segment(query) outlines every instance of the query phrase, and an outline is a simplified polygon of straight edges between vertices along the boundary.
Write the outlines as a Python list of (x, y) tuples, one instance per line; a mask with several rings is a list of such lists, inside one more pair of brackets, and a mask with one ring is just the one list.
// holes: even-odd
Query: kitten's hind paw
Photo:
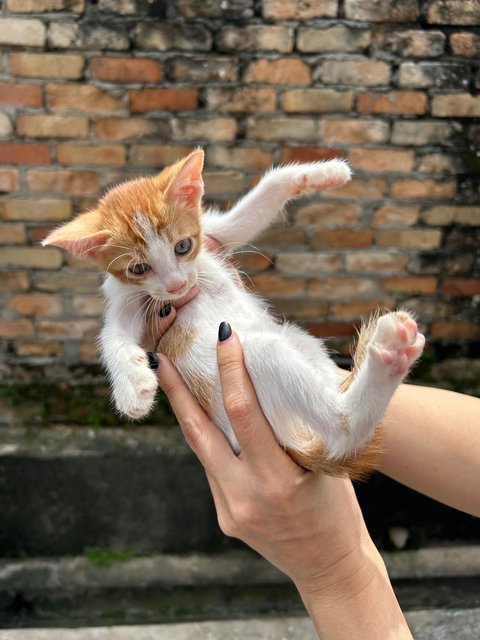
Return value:
[(325, 162), (319, 162), (308, 165), (298, 166), (299, 173), (292, 185), (292, 195), (295, 196), (307, 195), (319, 192), (332, 187), (343, 186), (351, 177), (351, 171), (349, 165), (344, 161), (339, 159)]
[(370, 355), (385, 367), (389, 375), (393, 377), (404, 377), (423, 351), (425, 338), (419, 331), (415, 321), (407, 312), (399, 311), (386, 314), (378, 319), (372, 340), (369, 346)]

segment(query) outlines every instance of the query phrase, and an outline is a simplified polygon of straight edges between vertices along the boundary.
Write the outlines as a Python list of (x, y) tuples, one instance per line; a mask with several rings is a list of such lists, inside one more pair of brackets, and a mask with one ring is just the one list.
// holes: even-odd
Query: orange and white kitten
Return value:
[(129, 181), (109, 191), (100, 201), (97, 208), (54, 230), (43, 242), (65, 248), (74, 255), (92, 257), (107, 274), (102, 289), (108, 303), (100, 339), (102, 358), (109, 375), (117, 410), (137, 420), (152, 410), (158, 382), (140, 345), (146, 329), (146, 313), (154, 304), (159, 309), (185, 295), (195, 284), (200, 290), (193, 300), (178, 310), (176, 321), (159, 343), (159, 349), (168, 355), (199, 402), (224, 433), (236, 451), (240, 450), (223, 407), (216, 361), (216, 346), (219, 323), (226, 320), (235, 328), (243, 345), (245, 362), (262, 407), (281, 445), (303, 466), (333, 474), (361, 475), (370, 469), (378, 445), (377, 426), (397, 386), (423, 350), (424, 340), (411, 316), (404, 310), (374, 317), (361, 334), (356, 367), (345, 384), (322, 342), (291, 323), (281, 323), (269, 314), (265, 302), (244, 289), (225, 259), (203, 248), (202, 235), (212, 236), (231, 252), (252, 240), (271, 223), (288, 200), (343, 184), (351, 178), (349, 166), (341, 160), (284, 166), (272, 169), (230, 211), (201, 210), (203, 151), (197, 150), (157, 175)]

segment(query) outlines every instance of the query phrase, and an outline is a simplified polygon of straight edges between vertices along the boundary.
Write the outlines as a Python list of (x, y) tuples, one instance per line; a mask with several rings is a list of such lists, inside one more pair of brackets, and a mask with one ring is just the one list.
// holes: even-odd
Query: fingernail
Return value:
[(155, 352), (147, 352), (146, 356), (147, 355), (149, 366), (153, 371), (157, 370), (159, 366), (159, 359)]
[(168, 316), (170, 313), (172, 308), (170, 303), (168, 303), (168, 304), (161, 308), (158, 314), (161, 318)]
[(220, 342), (222, 342), (229, 338), (232, 334), (232, 330), (230, 324), (227, 322), (223, 321), (219, 326), (218, 334), (218, 338)]

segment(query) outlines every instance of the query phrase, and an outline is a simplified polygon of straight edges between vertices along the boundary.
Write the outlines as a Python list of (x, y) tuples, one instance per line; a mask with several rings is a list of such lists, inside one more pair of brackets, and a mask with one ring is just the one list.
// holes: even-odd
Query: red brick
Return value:
[(300, 3), (295, 0), (264, 0), (262, 4), (262, 9), (264, 18), (276, 20), (305, 20), (313, 18), (328, 17), (336, 17), (338, 8), (338, 0), (306, 0)]
[(10, 143), (0, 143), (0, 157), (3, 163), (10, 164), (50, 164), (50, 152), (47, 144), (25, 143), (12, 142)]
[(375, 149), (369, 149), (357, 148), (352, 150), (349, 158), (351, 166), (355, 169), (376, 172), (407, 172), (412, 170), (415, 158), (414, 152), (409, 150)]
[(0, 273), (0, 291), (7, 292), (25, 291), (30, 288), (29, 277), (26, 271), (1, 270)]
[(352, 336), (356, 334), (356, 327), (351, 323), (329, 322), (320, 322), (316, 323), (304, 323), (304, 329), (314, 336), (320, 338), (344, 336)]
[(357, 144), (386, 142), (388, 138), (390, 129), (388, 123), (381, 120), (347, 119), (323, 119), (320, 126), (320, 141), (324, 143)]
[(126, 151), (124, 145), (100, 145), (96, 146), (69, 144), (59, 144), (57, 147), (57, 156), (59, 163), (70, 165), (93, 165), (124, 166), (126, 158)]
[(28, 337), (34, 335), (34, 328), (31, 320), (19, 318), (12, 320), (0, 320), (0, 337), (5, 338), (19, 338)]
[(3, 210), (0, 217), (6, 220), (39, 221), (63, 221), (68, 220), (71, 216), (72, 208), (71, 201), (64, 199), (54, 199), (24, 198), (17, 197), (8, 199), (3, 202)]
[(260, 273), (262, 274), (252, 275), (247, 283), (248, 288), (253, 290), (257, 294), (280, 297), (285, 296), (297, 295), (303, 293), (305, 289), (305, 279), (298, 277), (290, 277), (284, 276), (274, 273)]
[(378, 310), (391, 310), (395, 308), (396, 304), (395, 300), (391, 298), (385, 299), (378, 299), (358, 300), (346, 302), (338, 302), (332, 305), (331, 310), (333, 317), (338, 318), (357, 318), (366, 317), (374, 313)]
[(77, 79), (82, 77), (85, 62), (82, 56), (74, 54), (22, 53), (9, 53), (9, 60), (11, 72), (13, 76), (36, 78), (54, 78)]
[(133, 145), (131, 149), (130, 160), (131, 164), (136, 167), (164, 167), (175, 162), (189, 153), (193, 151), (193, 147), (160, 145)]
[(241, 253), (235, 254), (233, 260), (235, 267), (242, 272), (256, 272), (268, 270), (272, 267), (273, 261), (271, 257), (268, 254), (251, 251), (242, 251)]
[(262, 252), (264, 246), (280, 248), (287, 248), (291, 249), (296, 246), (301, 247), (305, 245), (305, 233), (303, 229), (280, 226), (275, 226), (269, 228), (261, 233), (255, 243), (262, 247)]
[(357, 102), (357, 110), (361, 113), (378, 113), (396, 115), (421, 115), (425, 113), (427, 108), (427, 98), (425, 94), (421, 92), (397, 91), (393, 91), (386, 93), (382, 93), (366, 92), (359, 95)]
[(159, 83), (163, 78), (162, 67), (158, 61), (144, 58), (114, 57), (93, 57), (90, 66), (92, 78), (109, 82), (127, 83)]
[(381, 247), (398, 247), (408, 249), (419, 249), (424, 250), (435, 249), (439, 249), (442, 238), (442, 233), (438, 230), (413, 228), (415, 229), (391, 229), (379, 231), (376, 236), (377, 245)]
[(430, 331), (430, 336), (433, 338), (438, 338), (458, 340), (459, 339), (465, 340), (474, 339), (478, 339), (480, 336), (480, 326), (476, 324), (465, 321), (440, 321), (438, 322), (433, 322)]
[(360, 215), (360, 208), (358, 204), (354, 203), (337, 203), (321, 202), (317, 203), (309, 204), (299, 208), (295, 216), (295, 225), (301, 225), (312, 226), (317, 228), (321, 228), (330, 226), (347, 225), (356, 222)]
[(328, 190), (329, 198), (342, 198), (354, 199), (375, 200), (383, 198), (388, 193), (388, 183), (386, 179), (380, 178), (364, 178), (358, 177), (340, 188)]
[(417, 198), (424, 198), (447, 199), (451, 198), (455, 195), (457, 186), (455, 180), (442, 180), (438, 181), (431, 179), (427, 179), (419, 180), (411, 178), (397, 178), (392, 185), (392, 193), (393, 197), (410, 199)]
[(351, 277), (330, 277), (311, 281), (308, 286), (308, 293), (310, 296), (330, 299), (340, 299), (360, 297), (366, 294), (372, 294), (375, 288), (375, 286), (371, 279)]
[(0, 243), (5, 244), (24, 244), (26, 241), (26, 236), (25, 225), (21, 223), (0, 223)]
[(44, 114), (20, 114), (17, 119), (17, 131), (19, 135), (28, 137), (47, 138), (84, 138), (88, 136), (89, 130), (89, 122), (87, 117), (77, 116), (64, 116)]
[(341, 228), (343, 229), (325, 230), (316, 233), (312, 242), (312, 247), (316, 249), (331, 248), (363, 248), (371, 246), (373, 242), (373, 234), (370, 230), (362, 229), (349, 229)]
[(301, 299), (295, 298), (290, 300), (286, 299), (270, 299), (270, 301), (274, 307), (273, 312), (282, 318), (285, 317), (297, 319), (302, 319), (313, 318), (317, 319), (326, 316), (328, 312), (328, 303), (329, 302), (309, 299)]
[(127, 110), (123, 100), (122, 94), (107, 91), (92, 85), (72, 83), (58, 84), (47, 84), (48, 104), (51, 109), (61, 111), (66, 110), (85, 111), (98, 113), (105, 112), (121, 112)]
[(391, 293), (395, 293), (433, 295), (437, 290), (438, 281), (436, 277), (424, 277), (402, 276), (395, 276), (393, 277), (383, 279), (381, 283), (384, 290)]
[(196, 89), (182, 88), (170, 88), (150, 89), (134, 89), (129, 91), (131, 110), (133, 112), (166, 111), (174, 111), (193, 110), (198, 107), (198, 93)]
[(18, 191), (19, 187), (19, 174), (17, 169), (0, 168), (0, 192), (9, 192)]
[(0, 104), (5, 105), (17, 105), (31, 107), (39, 107), (42, 105), (43, 97), (42, 87), (40, 85), (30, 84), (25, 84), (6, 82), (0, 82)]
[(130, 118), (100, 118), (94, 121), (94, 130), (96, 137), (101, 139), (118, 140), (125, 140), (131, 138), (135, 140), (152, 135), (157, 133), (157, 124), (153, 121), (142, 117), (140, 118), (128, 117)]
[(19, 314), (27, 316), (57, 316), (61, 314), (63, 310), (63, 306), (62, 299), (58, 297), (50, 295), (32, 294), (14, 295), (9, 304), (9, 308), (13, 309)]
[(28, 268), (51, 269), (56, 269), (60, 268), (63, 262), (63, 256), (62, 251), (54, 247), (49, 247), (45, 248), (39, 247), (10, 247), (3, 248), (0, 254), (0, 262), (2, 265), (15, 267)]
[(342, 149), (337, 149), (330, 147), (319, 147), (315, 146), (309, 147), (299, 146), (301, 147), (283, 147), (281, 153), (281, 163), (285, 164), (293, 162), (309, 162), (322, 161), (339, 158), (346, 158), (346, 152)]
[(374, 225), (411, 225), (416, 223), (419, 217), (420, 209), (418, 205), (404, 205), (386, 202), (375, 213), (372, 221)]
[(480, 58), (480, 36), (474, 33), (462, 32), (457, 33), (450, 34), (450, 44), (453, 54), (459, 56), (467, 58)]
[(48, 193), (73, 194), (77, 195), (98, 193), (100, 187), (98, 175), (91, 171), (77, 171), (62, 169), (47, 169), (43, 170), (31, 170), (27, 172), (27, 185), (33, 192)]
[(480, 280), (476, 279), (470, 279), (452, 278), (444, 281), (442, 288), (442, 292), (444, 295), (455, 296), (466, 296), (470, 297), (480, 295)]
[(258, 82), (273, 84), (309, 84), (311, 81), (311, 73), (309, 65), (302, 60), (295, 58), (281, 58), (276, 60), (260, 59), (249, 64), (246, 70), (244, 79), (245, 83)]

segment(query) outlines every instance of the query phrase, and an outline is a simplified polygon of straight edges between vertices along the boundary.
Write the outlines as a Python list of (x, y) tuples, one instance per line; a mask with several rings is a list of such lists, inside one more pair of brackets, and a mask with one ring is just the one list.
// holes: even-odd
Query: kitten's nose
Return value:
[(177, 286), (167, 289), (167, 292), (171, 294), (178, 294), (182, 292), (185, 288), (187, 284), (185, 280), (184, 282)]

